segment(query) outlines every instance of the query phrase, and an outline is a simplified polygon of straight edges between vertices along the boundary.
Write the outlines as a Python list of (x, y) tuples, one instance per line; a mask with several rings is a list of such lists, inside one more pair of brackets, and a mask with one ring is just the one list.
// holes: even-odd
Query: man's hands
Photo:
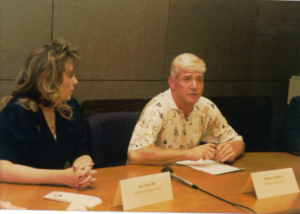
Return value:
[(219, 162), (233, 162), (235, 160), (236, 156), (236, 152), (235, 152), (231, 143), (222, 143), (220, 144), (219, 144), (215, 152), (215, 160)]
[(181, 150), (183, 149), (163, 149), (159, 147), (151, 145), (143, 148), (131, 151), (128, 153), (128, 157), (130, 164), (151, 165), (162, 165), (175, 162), (187, 160), (197, 161), (201, 159), (206, 160), (216, 158), (217, 161), (225, 162), (226, 161), (231, 162), (235, 160), (239, 156), (243, 154), (245, 146), (243, 141), (233, 141), (230, 143), (222, 143), (217, 146), (217, 145), (213, 143), (209, 143), (202, 145), (189, 149)]
[(219, 144), (216, 151), (216, 155), (215, 157), (216, 161), (223, 162), (232, 162), (237, 158), (243, 154), (245, 149), (245, 143), (241, 140), (237, 140), (229, 143), (223, 143)]
[(220, 143), (218, 146), (214, 144), (210, 143), (198, 146), (192, 149), (186, 150), (187, 152), (187, 159), (190, 160), (196, 161), (200, 159), (201, 158), (203, 158), (203, 160), (207, 160), (215, 158), (216, 161), (221, 162), (233, 162), (237, 157), (243, 153), (244, 149), (244, 143), (241, 141), (234, 141), (236, 142), (227, 143), (229, 142)]
[(92, 163), (76, 163), (70, 168), (64, 170), (63, 181), (64, 184), (68, 186), (75, 187), (78, 189), (83, 189), (92, 185), (97, 179), (98, 178), (94, 177), (97, 173), (97, 171), (93, 170), (92, 169), (92, 168), (94, 164)]
[(201, 145), (191, 149), (185, 150), (187, 153), (187, 160), (197, 161), (198, 160), (202, 158), (205, 160), (211, 159), (215, 157), (215, 151), (217, 147), (216, 145), (211, 143), (206, 143), (208, 144)]

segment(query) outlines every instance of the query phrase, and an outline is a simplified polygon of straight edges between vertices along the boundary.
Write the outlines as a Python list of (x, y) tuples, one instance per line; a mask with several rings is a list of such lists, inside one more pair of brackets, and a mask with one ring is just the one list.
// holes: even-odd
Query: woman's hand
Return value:
[(78, 189), (83, 189), (87, 187), (92, 185), (97, 179), (98, 178), (94, 177), (97, 173), (97, 171), (93, 170), (92, 171), (91, 163), (87, 164), (81, 164), (78, 166), (76, 166), (76, 170), (74, 170), (74, 167), (69, 168), (64, 170), (63, 179), (62, 183), (68, 186), (75, 187)]
[(73, 166), (73, 170), (76, 171), (78, 169), (85, 169), (85, 167), (90, 166), (92, 168), (94, 165), (94, 163), (86, 163), (76, 162), (78, 163), (74, 163)]

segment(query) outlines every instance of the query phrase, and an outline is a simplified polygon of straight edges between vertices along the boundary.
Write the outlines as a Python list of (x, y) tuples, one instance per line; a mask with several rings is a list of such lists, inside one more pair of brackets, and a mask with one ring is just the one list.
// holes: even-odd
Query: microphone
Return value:
[(199, 187), (194, 184), (186, 180), (175, 174), (174, 173), (173, 169), (170, 167), (167, 166), (165, 167), (160, 171), (163, 172), (170, 172), (171, 177), (178, 180), (182, 183), (186, 185), (195, 189), (199, 189), (197, 188)]
[(252, 209), (243, 205), (231, 202), (227, 200), (213, 194), (208, 192), (207, 191), (200, 188), (196, 185), (186, 180), (175, 174), (174, 173), (173, 169), (170, 167), (166, 166), (160, 171), (163, 172), (170, 172), (171, 177), (176, 179), (183, 183), (184, 184), (195, 189), (197, 189), (212, 196), (221, 200), (225, 202), (235, 206), (239, 206), (249, 210), (256, 214), (256, 212)]

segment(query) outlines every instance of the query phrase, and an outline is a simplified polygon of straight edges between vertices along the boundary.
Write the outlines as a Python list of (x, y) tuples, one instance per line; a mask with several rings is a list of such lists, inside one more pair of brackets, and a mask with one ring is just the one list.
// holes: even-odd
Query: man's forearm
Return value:
[(196, 161), (202, 158), (207, 159), (212, 159), (215, 154), (215, 150), (216, 146), (213, 144), (207, 144), (205, 145), (197, 146), (191, 149), (182, 150), (180, 149), (163, 149), (159, 147), (153, 146), (144, 147), (144, 148), (132, 151), (128, 153), (129, 163), (132, 164), (159, 165), (162, 165), (179, 161), (185, 160), (189, 160)]
[(244, 142), (239, 140), (240, 141), (235, 141), (231, 142), (231, 144), (235, 153), (236, 154), (234, 159), (235, 159), (243, 154), (245, 149), (245, 145)]
[(154, 146), (148, 146), (137, 150), (131, 151), (128, 154), (128, 159), (130, 164), (153, 165), (163, 165), (165, 164), (183, 160), (186, 160), (186, 150), (176, 149), (164, 149)]

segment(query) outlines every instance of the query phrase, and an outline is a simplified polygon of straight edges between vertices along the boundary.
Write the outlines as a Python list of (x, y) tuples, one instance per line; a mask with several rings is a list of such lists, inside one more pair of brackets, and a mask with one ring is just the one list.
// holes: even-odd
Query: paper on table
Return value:
[(84, 205), (78, 197), (75, 197), (66, 210), (69, 211), (87, 211), (86, 207)]
[(236, 171), (245, 170), (243, 169), (234, 167), (224, 164), (211, 160), (203, 160), (201, 159), (197, 161), (182, 161), (176, 162), (179, 164), (186, 165), (197, 170), (207, 172), (207, 173), (215, 175), (227, 173)]
[(68, 203), (72, 203), (76, 198), (76, 200), (79, 199), (82, 203), (84, 205), (90, 208), (102, 203), (102, 200), (98, 197), (80, 194), (65, 192), (58, 191), (54, 191), (44, 196), (44, 198), (51, 200), (63, 202)]

